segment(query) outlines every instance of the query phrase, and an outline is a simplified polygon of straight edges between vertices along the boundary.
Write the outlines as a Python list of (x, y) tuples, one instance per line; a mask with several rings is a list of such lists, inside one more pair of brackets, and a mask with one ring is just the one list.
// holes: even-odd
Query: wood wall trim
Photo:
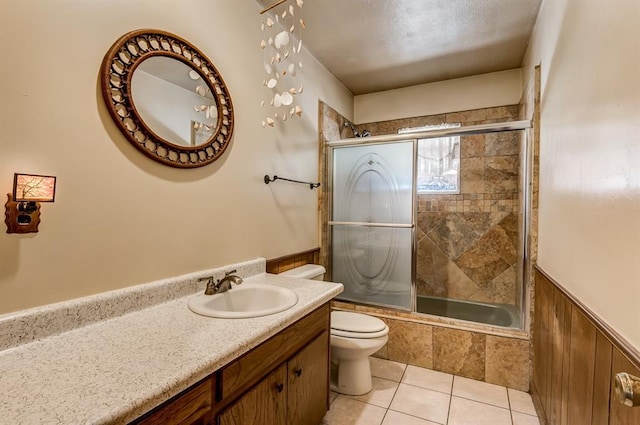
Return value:
[(266, 265), (266, 272), (276, 274), (307, 264), (319, 264), (320, 248), (312, 249), (287, 255), (267, 260)]
[(634, 347), (631, 343), (618, 333), (599, 316), (577, 298), (563, 286), (554, 279), (537, 264), (534, 268), (559, 290), (573, 305), (579, 309), (581, 313), (585, 315), (607, 339), (623, 353), (636, 367), (640, 368), (640, 351)]

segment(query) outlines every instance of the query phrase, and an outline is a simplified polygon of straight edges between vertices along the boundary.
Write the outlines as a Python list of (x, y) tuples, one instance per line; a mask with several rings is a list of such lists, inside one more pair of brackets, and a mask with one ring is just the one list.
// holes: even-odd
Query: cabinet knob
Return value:
[(284, 384), (280, 383), (278, 384), (276, 384), (276, 388), (279, 393), (281, 393), (282, 392), (284, 388)]
[(295, 375), (299, 377), (301, 376), (303, 371), (302, 372), (302, 368), (297, 368), (299, 369), (295, 369), (294, 374), (295, 372)]
[(640, 406), (640, 378), (634, 376), (624, 372), (615, 374), (615, 392), (617, 397), (620, 402), (627, 406), (632, 407)]

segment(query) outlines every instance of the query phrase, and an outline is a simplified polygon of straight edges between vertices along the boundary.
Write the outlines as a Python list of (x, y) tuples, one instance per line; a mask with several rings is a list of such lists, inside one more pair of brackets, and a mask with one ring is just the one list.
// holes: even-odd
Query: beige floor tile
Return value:
[(323, 424), (332, 425), (380, 425), (384, 417), (386, 410), (380, 407), (365, 403), (340, 395), (335, 400), (331, 405), (329, 411), (323, 419)]
[(456, 396), (509, 409), (509, 405), (506, 387), (496, 385), (457, 376), (455, 376), (453, 386), (453, 395)]
[(415, 417), (391, 410), (389, 410), (385, 416), (382, 425), (440, 425), (440, 424)]
[(519, 391), (512, 389), (508, 389), (509, 400), (510, 404), (511, 410), (529, 415), (538, 416), (536, 411), (530, 394), (525, 392)]
[(391, 404), (390, 409), (407, 414), (442, 424), (445, 424), (447, 419), (450, 396), (446, 394), (405, 384), (400, 384)]
[(451, 401), (448, 425), (512, 425), (510, 410), (502, 408), (454, 396)]
[(540, 425), (540, 423), (538, 417), (524, 414), (522, 413), (512, 411), (512, 413), (513, 425)]
[(401, 382), (405, 384), (408, 384), (449, 394), (451, 395), (453, 379), (453, 375), (428, 369), (408, 365)]
[(329, 397), (330, 403), (334, 403), (332, 402), (338, 397), (339, 393), (332, 391), (330, 391), (330, 393)]
[(347, 397), (371, 404), (385, 408), (389, 407), (398, 387), (399, 383), (390, 380), (374, 377), (372, 377), (373, 388), (369, 393), (358, 396), (345, 396)]
[(400, 382), (407, 365), (402, 363), (377, 358), (373, 357), (370, 357), (370, 360), (372, 376), (390, 380)]

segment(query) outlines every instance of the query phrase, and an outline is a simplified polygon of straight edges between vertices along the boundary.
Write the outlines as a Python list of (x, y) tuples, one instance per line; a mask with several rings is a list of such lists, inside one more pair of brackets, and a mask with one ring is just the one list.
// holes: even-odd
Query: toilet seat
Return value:
[(331, 314), (331, 335), (346, 338), (369, 339), (382, 337), (388, 334), (389, 330), (386, 324), (381, 320), (377, 318), (363, 314), (343, 311), (333, 311)]

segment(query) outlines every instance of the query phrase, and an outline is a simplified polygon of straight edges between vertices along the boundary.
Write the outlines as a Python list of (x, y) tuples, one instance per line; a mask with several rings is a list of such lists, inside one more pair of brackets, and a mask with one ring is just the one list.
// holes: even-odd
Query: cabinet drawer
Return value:
[(252, 386), (280, 364), (285, 361), (305, 345), (315, 336), (329, 329), (330, 311), (329, 305), (325, 304), (260, 345), (237, 360), (224, 367), (220, 374), (220, 392), (217, 396), (219, 401), (232, 395), (243, 391)]
[(183, 425), (193, 423), (211, 410), (213, 398), (212, 397), (212, 379), (207, 380), (194, 386), (181, 395), (153, 411), (148, 415), (133, 423), (137, 425)]

